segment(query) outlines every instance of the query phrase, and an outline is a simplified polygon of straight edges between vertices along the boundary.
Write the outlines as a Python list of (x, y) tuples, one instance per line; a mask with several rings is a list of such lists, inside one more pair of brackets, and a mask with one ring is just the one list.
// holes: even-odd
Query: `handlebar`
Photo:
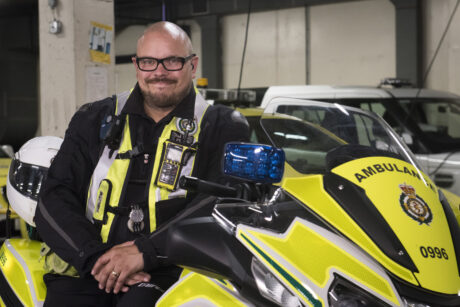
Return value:
[(182, 176), (179, 180), (179, 187), (186, 190), (190, 191), (194, 191), (211, 195), (222, 197), (237, 197), (237, 189), (219, 184), (199, 179), (195, 177), (187, 176)]

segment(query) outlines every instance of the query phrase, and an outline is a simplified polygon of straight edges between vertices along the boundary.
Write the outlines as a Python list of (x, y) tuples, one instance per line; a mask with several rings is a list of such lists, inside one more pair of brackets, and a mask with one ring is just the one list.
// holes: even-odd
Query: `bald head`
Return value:
[(145, 39), (152, 34), (161, 34), (165, 36), (169, 36), (173, 40), (179, 41), (187, 51), (189, 54), (193, 54), (193, 49), (190, 38), (184, 30), (177, 25), (173, 23), (166, 21), (157, 22), (152, 24), (145, 29), (143, 35), (139, 39), (137, 43), (137, 47), (139, 50), (139, 46), (144, 43)]
[[(198, 58), (193, 52), (190, 39), (186, 33), (177, 25), (169, 22), (158, 22), (149, 26), (138, 41), (136, 55), (132, 60), (135, 66), (138, 83), (144, 99), (144, 108), (149, 116), (157, 122), (177, 106), (192, 89), (198, 63)], [(157, 65), (151, 70), (142, 69), (138, 66), (140, 58), (144, 62), (153, 63)]]

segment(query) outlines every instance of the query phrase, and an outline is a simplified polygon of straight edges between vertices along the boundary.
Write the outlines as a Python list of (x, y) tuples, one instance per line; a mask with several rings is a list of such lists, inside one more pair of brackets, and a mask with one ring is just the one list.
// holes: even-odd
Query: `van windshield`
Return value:
[[(445, 98), (442, 99), (434, 98), (342, 98), (340, 99), (330, 99), (329, 101), (355, 107), (374, 112), (379, 115), (400, 135), (408, 132), (411, 136), (411, 143), (406, 143), (415, 154), (441, 153), (460, 150), (460, 100)], [(282, 110), (283, 113), (292, 114), (298, 112), (296, 108)]]
[(418, 126), (421, 132), (424, 134), (428, 147), (432, 148), (434, 152), (449, 150), (456, 150), (460, 149), (460, 101), (452, 99), (397, 99), (398, 103), (406, 111), (406, 116), (411, 118)]

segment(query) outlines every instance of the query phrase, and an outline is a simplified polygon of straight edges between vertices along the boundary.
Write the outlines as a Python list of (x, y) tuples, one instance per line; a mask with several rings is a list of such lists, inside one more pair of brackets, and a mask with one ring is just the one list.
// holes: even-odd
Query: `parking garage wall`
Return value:
[[(241, 87), (261, 87), (273, 85), (301, 84), (376, 85), (385, 77), (394, 77), (396, 73), (396, 46), (395, 9), (390, 0), (367, 0), (261, 12), (255, 13), (251, 15), (245, 62)], [(457, 12), (438, 56), (426, 81), (426, 86), (430, 88), (449, 91), (460, 94), (460, 18), (460, 12)], [(221, 16), (221, 26), (222, 62), (224, 88), (235, 88), (238, 84), (247, 14)], [(455, 4), (456, 0), (423, 0), (423, 54), (425, 71), (432, 56)], [(117, 91), (123, 90), (135, 83), (135, 74), (130, 64), (123, 64), (116, 67)], [(199, 56), (201, 56), (201, 41), (207, 38), (201, 36), (199, 26), (194, 20), (185, 20), (179, 22), (191, 25), (192, 40)], [(116, 47), (122, 49), (127, 45), (135, 53), (133, 41), (127, 38), (129, 31), (137, 31), (130, 27), (116, 36)], [(199, 67), (197, 77), (204, 77)]]

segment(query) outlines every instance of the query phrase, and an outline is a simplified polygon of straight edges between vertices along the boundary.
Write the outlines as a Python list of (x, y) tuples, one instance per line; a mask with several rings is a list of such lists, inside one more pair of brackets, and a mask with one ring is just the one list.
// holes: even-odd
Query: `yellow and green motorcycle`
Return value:
[[(454, 212), (443, 194), (423, 171), (399, 136), (377, 115), (351, 107), (289, 98), (275, 98), (261, 116), (260, 123), (252, 132), (261, 144), (227, 144), (223, 165), (225, 174), (241, 179), (243, 183), (233, 187), (225, 187), (191, 178), (181, 178), (181, 187), (223, 196), (206, 198), (202, 203), (214, 207), (210, 215), (185, 214), (174, 220), (164, 231), (168, 242), (165, 257), (185, 269), (180, 279), (164, 293), (155, 306), (326, 306), (334, 307), (395, 306), (415, 307), (460, 306), (460, 229)], [(20, 303), (27, 306), (40, 305), (46, 293), (39, 275), (44, 273), (37, 264), (38, 247), (20, 239), (6, 241), (0, 252), (1, 298), (14, 295)], [(290, 116), (273, 112), (284, 112)]]

